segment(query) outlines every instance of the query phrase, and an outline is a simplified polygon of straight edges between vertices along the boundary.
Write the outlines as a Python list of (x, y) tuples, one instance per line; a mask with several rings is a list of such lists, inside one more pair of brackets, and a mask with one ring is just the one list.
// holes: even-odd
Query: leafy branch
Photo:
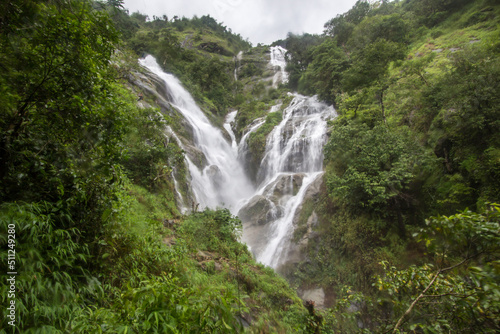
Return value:
[(406, 311), (399, 319), (395, 327), (394, 328), (393, 333), (397, 333), (398, 329), (401, 325), (406, 316), (408, 316), (419, 301), (420, 299), (428, 297), (443, 297), (450, 294), (432, 295), (424, 295), (431, 287), (439, 276), (440, 275), (445, 272), (450, 271), (464, 264), (476, 256), (471, 256), (456, 264), (452, 266), (438, 270), (438, 271), (427, 286), (418, 297), (414, 300), (410, 306)]

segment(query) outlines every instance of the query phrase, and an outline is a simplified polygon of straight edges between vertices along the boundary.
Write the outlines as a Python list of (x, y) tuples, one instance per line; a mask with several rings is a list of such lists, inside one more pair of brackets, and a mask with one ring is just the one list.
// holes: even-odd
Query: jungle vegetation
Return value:
[[(245, 331), (259, 333), (352, 333), (356, 332), (431, 333), (495, 333), (500, 329), (500, 206), (500, 85), (500, 4), (498, 0), (443, 0), (357, 1), (351, 10), (326, 22), (324, 35), (290, 35), (279, 43), (288, 48), (290, 80), (288, 87), (268, 89), (256, 80), (266, 72), (258, 58), (265, 53), (265, 46), (254, 46), (209, 16), (189, 18), (152, 17), (126, 11), (121, 0), (4, 0), (0, 5), (0, 252), (0, 269), (8, 273), (8, 249), (15, 249), (16, 289), (16, 327), (9, 325), (8, 309), (1, 307), (0, 333), (229, 333)], [(321, 222), (308, 250), (309, 261), (287, 270), (285, 278), (255, 262), (246, 247), (238, 242), (242, 223), (225, 209), (181, 214), (176, 206), (171, 170), (183, 166), (183, 151), (163, 136), (165, 125), (177, 126), (178, 120), (153, 108), (138, 108), (136, 91), (128, 79), (128, 72), (138, 69), (136, 59), (146, 53), (154, 54), (165, 69), (178, 75), (210, 117), (219, 122), (230, 108), (241, 108), (240, 129), (264, 112), (287, 89), (316, 95), (335, 106), (339, 115), (331, 124), (330, 140), (325, 147), (325, 179), (321, 197), (304, 205), (305, 210), (316, 211)], [(293, 288), (306, 282), (332, 290), (336, 297), (331, 307), (322, 311), (304, 307)], [(280, 112), (266, 116), (266, 126), (251, 139), (256, 151), (260, 150), (267, 134), (281, 118)], [(240, 50), (255, 58), (241, 65), (240, 81), (234, 81), (234, 58)], [(0, 301), (8, 306), (10, 284), (0, 282)], [(15, 243), (9, 236), (14, 225)]]

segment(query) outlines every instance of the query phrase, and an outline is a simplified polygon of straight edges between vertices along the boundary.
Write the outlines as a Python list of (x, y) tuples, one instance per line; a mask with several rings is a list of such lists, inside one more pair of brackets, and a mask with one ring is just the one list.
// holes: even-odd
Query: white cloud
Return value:
[(344, 13), (353, 6), (356, 0), (124, 0), (125, 6), (131, 13), (137, 11), (150, 16), (161, 16), (166, 15), (170, 18), (176, 15), (180, 17), (184, 16), (190, 18), (194, 15), (200, 16), (209, 14), (219, 22), (222, 22), (235, 33), (239, 33), (244, 38), (248, 38), (254, 45), (258, 43), (269, 44), (276, 40), (286, 38), (287, 32), (300, 33), (322, 33), (324, 23), (338, 14)]

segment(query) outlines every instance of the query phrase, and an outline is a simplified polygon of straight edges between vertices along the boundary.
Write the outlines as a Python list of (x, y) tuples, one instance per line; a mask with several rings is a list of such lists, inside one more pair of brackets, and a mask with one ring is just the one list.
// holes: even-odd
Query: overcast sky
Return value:
[(229, 28), (235, 33), (239, 33), (244, 39), (248, 38), (254, 46), (258, 43), (269, 44), (276, 40), (285, 38), (288, 32), (300, 34), (305, 32), (319, 34), (323, 32), (323, 25), (330, 19), (347, 11), (355, 4), (356, 0), (124, 0), (125, 7), (132, 13), (138, 11), (151, 17), (167, 15), (169, 19), (176, 15), (180, 17), (184, 16), (190, 18), (194, 15), (200, 16), (208, 14)]

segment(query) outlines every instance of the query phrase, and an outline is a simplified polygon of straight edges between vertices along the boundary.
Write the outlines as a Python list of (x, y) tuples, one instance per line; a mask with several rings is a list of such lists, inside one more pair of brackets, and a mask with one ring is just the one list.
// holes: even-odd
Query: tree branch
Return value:
[(398, 329), (401, 325), (402, 324), (405, 317), (410, 314), (413, 309), (420, 299), (426, 297), (425, 293), (429, 290), (436, 280), (441, 273), (452, 270), (462, 265), (471, 259), (476, 256), (472, 256), (466, 258), (462, 261), (459, 263), (449, 267), (438, 270), (438, 271), (434, 276), (431, 281), (418, 297), (415, 299), (405, 313), (401, 316), (396, 325), (394, 328), (393, 333), (397, 333)]

